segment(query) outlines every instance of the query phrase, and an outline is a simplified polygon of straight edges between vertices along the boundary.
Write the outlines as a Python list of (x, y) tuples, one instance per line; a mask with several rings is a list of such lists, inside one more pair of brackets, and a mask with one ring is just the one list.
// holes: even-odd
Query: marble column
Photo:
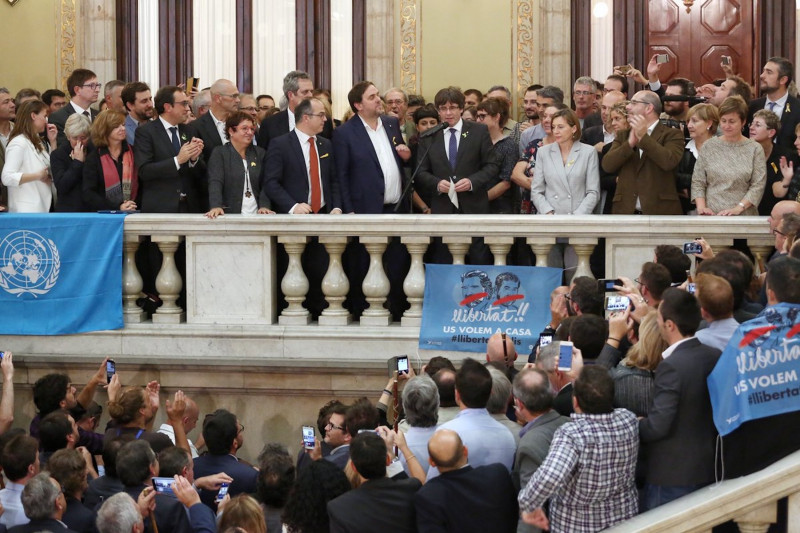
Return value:
[[(99, 81), (104, 84), (109, 81), (117, 78), (116, 43), (116, 0), (78, 0), (77, 34), (79, 42), (77, 67), (86, 68), (93, 71), (97, 76)], [(101, 101), (104, 94), (101, 89), (100, 96)]]
[(322, 281), (322, 291), (330, 307), (323, 310), (319, 318), (319, 325), (348, 325), (352, 320), (352, 316), (342, 305), (347, 295), (350, 285), (342, 265), (342, 255), (349, 238), (344, 236), (319, 237), (319, 243), (324, 244), (329, 255), (329, 264), (328, 269)]
[(539, 238), (528, 238), (527, 243), (533, 251), (536, 257), (536, 267), (546, 267), (548, 256), (552, 247), (555, 243), (555, 239)]
[(143, 281), (135, 263), (135, 254), (140, 244), (142, 237), (138, 235), (125, 234), (123, 243), (124, 259), (122, 274), (123, 296), (123, 315), (125, 323), (142, 323), (146, 318), (146, 314), (136, 303), (143, 287)]
[(395, 19), (394, 1), (366, 1), (366, 79), (371, 80), (382, 93), (392, 87), (398, 85), (395, 81), (395, 71), (396, 65), (394, 39)]
[(578, 257), (578, 264), (575, 272), (574, 277), (578, 277), (585, 276), (594, 279), (590, 266), (589, 259), (597, 243), (597, 238), (570, 238), (570, 245), (572, 245)]
[(770, 526), (777, 521), (777, 501), (768, 503), (763, 506), (735, 518), (734, 519), (742, 533), (766, 533)]
[(390, 291), (390, 283), (383, 267), (383, 254), (390, 238), (378, 236), (363, 236), (358, 239), (365, 247), (370, 257), (369, 269), (362, 283), (362, 289), (369, 307), (361, 314), (360, 325), (385, 326), (392, 322), (390, 312), (383, 306)]
[(571, 74), (571, 21), (570, 2), (563, 0), (538, 0), (538, 9), (534, 8), (533, 13), (539, 16), (534, 15), (534, 35), (539, 35), (538, 76), (533, 76), (538, 82), (544, 85), (552, 85), (563, 88), (566, 96), (564, 103), (568, 104), (568, 100), (572, 85)]
[(175, 324), (185, 321), (185, 312), (176, 303), (184, 283), (176, 266), (174, 255), (184, 237), (176, 236), (153, 236), (152, 242), (157, 243), (163, 257), (161, 268), (156, 278), (156, 290), (163, 303), (152, 317), (153, 323)]
[(404, 291), (410, 304), (410, 308), (404, 312), (401, 322), (401, 326), (421, 326), (422, 304), (424, 295), (425, 277), (425, 273), (422, 258), (429, 245), (429, 237), (413, 236), (408, 237), (401, 237), (402, 244), (405, 244), (411, 257), (411, 264), (409, 272), (403, 284)]
[(302, 306), (309, 288), (309, 282), (303, 270), (301, 259), (302, 254), (308, 241), (308, 236), (279, 236), (278, 241), (283, 244), (288, 256), (288, 265), (287, 270), (281, 282), (281, 289), (288, 304), (287, 308), (282, 311), (278, 321), (282, 325), (308, 325), (311, 320), (310, 312)]
[(485, 242), (489, 247), (494, 257), (494, 265), (498, 265), (503, 266), (507, 264), (507, 256), (513, 243), (514, 237), (486, 237)]
[(455, 236), (453, 237), (443, 237), (443, 241), (448, 247), (449, 251), (453, 257), (453, 261), (452, 264), (457, 265), (464, 265), (466, 255), (472, 242), (472, 237), (465, 237)]

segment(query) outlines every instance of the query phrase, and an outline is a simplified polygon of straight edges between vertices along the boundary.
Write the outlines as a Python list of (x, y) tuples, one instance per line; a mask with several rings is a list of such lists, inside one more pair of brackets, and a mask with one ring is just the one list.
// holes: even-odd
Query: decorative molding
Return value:
[(68, 77), (75, 68), (77, 54), (76, 47), (76, 24), (77, 20), (76, 11), (76, 0), (61, 0), (58, 5), (58, 11), (57, 18), (59, 26), (58, 52), (57, 75), (61, 87), (66, 87)]
[(515, 21), (515, 39), (516, 45), (514, 53), (514, 63), (517, 73), (515, 98), (517, 102), (517, 116), (522, 116), (521, 114), (524, 110), (521, 97), (527, 87), (533, 84), (535, 60), (534, 37), (534, 9), (533, 0), (518, 0), (516, 4)]
[(401, 53), (401, 88), (408, 93), (419, 94), (418, 74), (419, 70), (418, 55), (420, 36), (417, 30), (418, 26), (419, 14), (418, 0), (400, 0), (400, 7)]

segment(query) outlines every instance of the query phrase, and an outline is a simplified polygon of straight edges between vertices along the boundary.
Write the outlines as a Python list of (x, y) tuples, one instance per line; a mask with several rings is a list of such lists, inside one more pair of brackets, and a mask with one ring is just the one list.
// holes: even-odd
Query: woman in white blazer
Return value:
[[(8, 211), (13, 212), (46, 213), (50, 211), (53, 198), (54, 188), (50, 167), (49, 152), (56, 147), (57, 130), (55, 125), (47, 123), (46, 104), (39, 100), (33, 100), (23, 104), (17, 112), (15, 124), (6, 147), (6, 159), (2, 174), (2, 183), (8, 187)], [(43, 142), (38, 134), (47, 131), (48, 145)]]
[(579, 120), (571, 109), (561, 109), (553, 116), (551, 129), (556, 142), (539, 148), (536, 159), (531, 190), (531, 198), (539, 214), (591, 214), (599, 198), (599, 173), (597, 152), (592, 146), (578, 142), (581, 134)]

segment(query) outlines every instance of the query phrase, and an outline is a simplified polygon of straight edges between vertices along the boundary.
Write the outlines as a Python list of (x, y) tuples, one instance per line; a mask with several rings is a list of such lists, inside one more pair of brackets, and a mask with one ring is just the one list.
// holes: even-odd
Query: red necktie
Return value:
[(318, 157), (315, 145), (315, 137), (309, 137), (310, 149), (310, 156), (309, 160), (311, 193), (311, 207), (313, 212), (315, 213), (319, 212), (321, 205), (321, 190)]

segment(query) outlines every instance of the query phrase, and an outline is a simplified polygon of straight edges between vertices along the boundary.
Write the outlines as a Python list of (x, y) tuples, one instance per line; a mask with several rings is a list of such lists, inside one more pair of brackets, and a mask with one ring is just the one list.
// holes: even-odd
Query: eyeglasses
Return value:
[(241, 423), (237, 423), (238, 428), (238, 432), (236, 433), (241, 433), (243, 432), (245, 428)]
[(786, 237), (787, 235), (787, 234), (782, 232), (776, 228), (772, 230), (772, 234), (775, 235), (780, 235)]
[(385, 102), (389, 105), (400, 105), (404, 103), (404, 100), (400, 99), (397, 99), (393, 100), (388, 100)]
[(220, 96), (227, 97), (234, 99), (238, 99), (240, 98), (240, 94), (238, 93), (234, 93), (232, 94), (220, 94)]
[(306, 113), (307, 116), (313, 116), (319, 118), (327, 118), (327, 114), (325, 112), (322, 112), (318, 113)]
[(185, 100), (181, 101), (177, 101), (172, 104), (176, 106), (181, 105), (187, 108), (190, 106), (190, 101), (188, 100)]
[(634, 278), (633, 282), (637, 284), (641, 285), (644, 283), (638, 278)]
[(88, 84), (83, 84), (82, 87), (85, 87), (93, 89), (91, 90), (96, 90), (101, 88), (103, 84), (99, 83), (90, 83)]
[(589, 96), (595, 94), (593, 91), (577, 90), (573, 92), (575, 93), (574, 94), (578, 96)]
[(503, 354), (505, 363), (508, 364), (509, 360), (508, 351), (506, 343), (507, 335), (506, 333), (501, 333), (501, 336), (503, 348)]
[(259, 105), (258, 110), (263, 111), (267, 111), (273, 107), (275, 106), (260, 106)]
[(437, 108), (440, 113), (451, 112), (459, 112), (461, 108), (455, 105), (452, 105), (448, 106), (444, 105)]
[(482, 121), (486, 119), (488, 115), (487, 113), (478, 113), (476, 114), (476, 118), (478, 121)]
[(644, 101), (634, 100), (630, 100), (631, 105), (632, 104), (651, 105), (650, 103)]
[(345, 428), (342, 426), (337, 426), (333, 424), (330, 422), (327, 423), (325, 427), (326, 430), (330, 430), (337, 429), (341, 431), (344, 431)]
[(256, 112), (257, 110), (258, 109), (254, 106), (249, 106), (247, 107), (239, 107), (240, 112), (241, 111), (245, 111)]
[(572, 301), (572, 298), (570, 293), (567, 293), (563, 295), (565, 300)]

